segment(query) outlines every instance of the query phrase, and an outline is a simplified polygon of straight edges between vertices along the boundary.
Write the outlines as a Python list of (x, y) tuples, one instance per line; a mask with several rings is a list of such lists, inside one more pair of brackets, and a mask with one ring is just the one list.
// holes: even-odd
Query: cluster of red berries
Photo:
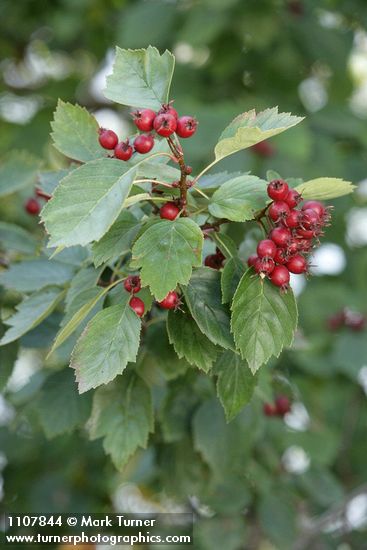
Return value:
[(136, 126), (142, 133), (135, 138), (132, 145), (128, 139), (119, 142), (117, 134), (114, 131), (102, 128), (99, 129), (99, 142), (102, 147), (109, 150), (114, 150), (114, 157), (127, 162), (132, 156), (134, 152), (145, 154), (151, 151), (154, 145), (154, 137), (151, 132), (155, 131), (159, 136), (167, 138), (175, 133), (182, 138), (190, 138), (196, 131), (198, 123), (194, 117), (185, 115), (180, 117), (170, 102), (162, 106), (158, 113), (150, 109), (141, 109), (131, 113)]
[[(140, 277), (136, 275), (137, 276), (128, 276), (125, 280), (123, 284), (126, 291), (132, 294), (129, 303), (130, 306), (140, 318), (143, 316), (145, 311), (145, 306), (143, 301), (139, 297), (135, 296), (141, 289), (141, 282)], [(162, 301), (158, 302), (158, 304), (161, 308), (169, 310), (172, 309), (177, 309), (181, 303), (179, 296), (175, 291), (170, 291), (167, 295)]]
[(362, 313), (354, 311), (348, 308), (344, 308), (338, 312), (333, 315), (327, 320), (327, 325), (330, 331), (336, 331), (343, 327), (346, 327), (356, 332), (361, 331), (365, 328), (366, 324), (366, 317)]
[(329, 220), (330, 216), (328, 209), (321, 203), (317, 201), (306, 201), (298, 211), (297, 207), (302, 201), (301, 195), (294, 189), (290, 189), (286, 181), (279, 179), (270, 182), (267, 188), (268, 196), (273, 200), (267, 211), (267, 218), (271, 229), (267, 238), (260, 241), (257, 247), (257, 255), (253, 255), (248, 258), (248, 265), (254, 267), (255, 271), (263, 277), (267, 276), (274, 285), (280, 287), (283, 291), (287, 290), (290, 278), (290, 273), (297, 274), (307, 273), (309, 265), (306, 257), (312, 250), (319, 237), (323, 234), (322, 230)]
[(223, 266), (223, 264), (225, 260), (225, 257), (219, 248), (217, 247), (215, 253), (207, 256), (206, 257), (204, 261), (204, 265), (213, 269), (220, 270)]
[(34, 216), (38, 216), (42, 208), (42, 206), (38, 198), (41, 198), (47, 201), (52, 197), (40, 189), (36, 187), (35, 190), (35, 196), (30, 198), (25, 202), (24, 207), (25, 211), (30, 215)]
[(290, 412), (291, 408), (291, 403), (288, 397), (284, 395), (279, 395), (275, 400), (274, 404), (270, 403), (265, 403), (263, 407), (263, 411), (266, 416), (278, 416), (283, 417)]

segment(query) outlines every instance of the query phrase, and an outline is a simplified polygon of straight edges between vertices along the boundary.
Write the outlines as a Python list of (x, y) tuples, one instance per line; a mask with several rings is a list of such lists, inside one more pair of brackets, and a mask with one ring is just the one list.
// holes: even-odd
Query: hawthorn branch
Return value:
[(180, 170), (181, 174), (179, 182), (180, 194), (180, 202), (182, 210), (182, 215), (187, 218), (187, 188), (188, 190), (187, 181), (187, 168), (185, 162), (183, 151), (180, 145), (175, 143), (171, 137), (168, 137), (167, 140), (169, 146), (172, 152), (175, 156), (179, 165)]

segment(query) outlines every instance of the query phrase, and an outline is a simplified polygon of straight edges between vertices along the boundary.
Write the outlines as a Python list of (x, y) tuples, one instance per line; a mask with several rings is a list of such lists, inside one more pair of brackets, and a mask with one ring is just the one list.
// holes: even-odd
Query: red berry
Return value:
[(160, 217), (163, 219), (171, 220), (171, 221), (175, 220), (178, 215), (180, 211), (180, 210), (175, 203), (171, 202), (166, 202), (160, 209)]
[(302, 210), (301, 215), (301, 228), (308, 229), (306, 230), (313, 229), (317, 229), (321, 224), (320, 218), (318, 214), (315, 210), (311, 209), (305, 209), (307, 210)]
[(124, 287), (127, 292), (138, 293), (141, 289), (141, 281), (139, 276), (129, 276), (125, 279), (124, 283)]
[(270, 403), (264, 403), (263, 407), (263, 411), (266, 416), (275, 416), (277, 413), (277, 411), (274, 405)]
[(270, 217), (273, 221), (278, 222), (285, 219), (289, 216), (290, 212), (290, 209), (286, 202), (282, 201), (277, 201), (272, 203), (268, 211)]
[(281, 395), (276, 398), (275, 403), (276, 412), (279, 416), (283, 416), (288, 413), (289, 413), (291, 409), (291, 405), (290, 401), (287, 396)]
[(284, 227), (276, 227), (271, 231), (270, 235), (269, 235), (271, 239), (277, 246), (277, 247), (286, 248), (290, 241), (292, 236), (290, 230)]
[(268, 158), (272, 157), (275, 153), (275, 148), (268, 141), (264, 140), (252, 146), (251, 148), (254, 153), (260, 157), (264, 158)]
[(272, 240), (268, 239), (263, 239), (265, 240), (260, 241), (257, 246), (257, 253), (260, 259), (261, 258), (273, 258), (276, 252), (276, 248), (277, 248), (275, 244)]
[(254, 266), (257, 260), (258, 260), (258, 256), (255, 254), (252, 255), (251, 254), (247, 260), (247, 264), (249, 268), (250, 267)]
[(41, 206), (38, 200), (34, 198), (29, 198), (26, 202), (24, 206), (25, 209), (27, 213), (33, 216), (35, 216), (39, 214), (41, 210)]
[(262, 274), (269, 275), (274, 270), (275, 264), (274, 260), (271, 258), (258, 258), (255, 263), (254, 266), (255, 270), (258, 274)]
[(148, 134), (144, 134), (137, 136), (134, 141), (134, 147), (137, 152), (141, 154), (145, 154), (151, 151), (154, 145), (154, 139), (152, 135)]
[(131, 145), (130, 146), (129, 141), (127, 138), (127, 140), (123, 142), (119, 142), (116, 146), (114, 150), (114, 156), (119, 159), (124, 161), (128, 161), (131, 157), (133, 153), (133, 149)]
[(299, 228), (296, 232), (297, 236), (301, 237), (301, 238), (310, 240), (317, 236), (319, 233), (319, 231), (312, 229), (306, 229)]
[(176, 309), (180, 303), (180, 299), (178, 295), (175, 291), (170, 291), (167, 295), (161, 302), (158, 302), (158, 304), (161, 308), (166, 309)]
[(298, 210), (292, 209), (289, 214), (283, 221), (284, 225), (287, 227), (292, 229), (298, 227), (300, 223), (301, 216), (301, 212)]
[(330, 331), (335, 331), (344, 326), (345, 322), (345, 311), (344, 309), (328, 318), (327, 323), (327, 325)]
[(171, 101), (171, 102), (167, 104), (163, 104), (161, 109), (158, 112), (158, 114), (169, 114), (173, 116), (177, 119), (178, 118), (178, 114), (176, 110), (172, 105), (173, 101)]
[(306, 210), (311, 209), (315, 211), (318, 215), (321, 220), (325, 216), (326, 210), (324, 206), (321, 202), (317, 201), (310, 200), (305, 202), (302, 206), (302, 211)]
[(223, 262), (225, 259), (225, 257), (221, 250), (217, 247), (216, 248), (216, 254)]
[(279, 180), (274, 180), (269, 183), (267, 189), (268, 196), (273, 200), (276, 201), (284, 201), (286, 198), (288, 194), (289, 188), (287, 182), (281, 179), (277, 179)]
[(139, 317), (142, 317), (144, 315), (145, 307), (144, 302), (139, 298), (134, 296), (130, 299), (129, 304), (130, 306), (135, 312)]
[(301, 194), (299, 193), (294, 189), (290, 189), (285, 199), (285, 201), (288, 205), (291, 208), (295, 208), (302, 200)]
[(299, 241), (297, 240), (293, 240), (293, 241), (289, 243), (286, 249), (286, 252), (288, 256), (292, 256), (292, 255), (297, 253), (300, 250), (299, 245)]
[(192, 173), (193, 169), (191, 166), (187, 165), (186, 165), (185, 169), (185, 173), (188, 175), (190, 175)]
[(156, 114), (153, 110), (149, 109), (145, 109), (141, 110), (138, 110), (132, 113), (133, 119), (135, 124), (140, 131), (147, 132), (153, 130), (153, 124)]
[(190, 116), (181, 116), (177, 121), (177, 127), (176, 132), (179, 137), (184, 138), (188, 138), (192, 136), (196, 131), (198, 123), (196, 119)]
[(288, 284), (290, 279), (290, 274), (288, 269), (283, 265), (276, 265), (270, 276), (270, 279), (272, 283), (276, 286), (280, 287), (285, 290), (288, 288)]
[(277, 264), (284, 264), (288, 261), (289, 257), (285, 249), (281, 248), (278, 248), (274, 257), (274, 262)]
[(156, 116), (154, 120), (154, 129), (160, 136), (167, 137), (169, 136), (176, 131), (177, 123), (176, 117), (171, 114), (167, 114), (163, 113)]
[(291, 272), (295, 274), (299, 274), (303, 273), (307, 271), (308, 265), (306, 260), (303, 255), (297, 254), (292, 257), (289, 260), (286, 264), (287, 269)]
[(100, 127), (99, 132), (99, 142), (102, 147), (106, 149), (110, 150), (114, 149), (118, 142), (118, 137), (114, 131), (105, 129)]
[(222, 257), (217, 254), (213, 254), (206, 256), (206, 257), (204, 261), (204, 265), (213, 269), (220, 269), (223, 265), (223, 257)]

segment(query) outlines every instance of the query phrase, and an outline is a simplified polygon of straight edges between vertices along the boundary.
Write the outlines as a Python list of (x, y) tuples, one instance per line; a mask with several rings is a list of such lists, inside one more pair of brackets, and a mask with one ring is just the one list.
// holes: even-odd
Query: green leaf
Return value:
[(77, 427), (85, 423), (90, 415), (91, 403), (90, 395), (85, 395), (81, 396), (78, 394), (72, 370), (66, 367), (60, 371), (50, 375), (43, 384), (41, 392), (37, 396), (34, 406), (39, 418), (40, 423), (44, 431), (47, 438), (51, 439), (63, 433), (70, 433)]
[(71, 367), (75, 369), (80, 393), (83, 393), (102, 384), (106, 384), (122, 373), (128, 362), (135, 362), (139, 347), (140, 339), (141, 320), (129, 306), (130, 295), (125, 293), (120, 304), (102, 310), (90, 321), (78, 341), (73, 351), (71, 362)]
[(146, 49), (130, 50), (124, 50), (118, 47), (116, 49), (116, 55), (112, 73), (107, 79), (107, 86), (104, 93), (107, 98), (118, 103), (125, 105), (143, 108), (159, 109), (163, 103), (168, 103), (169, 91), (173, 73), (175, 61), (174, 57), (167, 49), (161, 56), (156, 48), (150, 46)]
[(294, 505), (290, 499), (288, 493), (280, 492), (276, 492), (274, 490), (262, 496), (259, 505), (258, 511), (260, 523), (264, 532), (277, 547), (282, 549), (287, 550), (293, 547), (293, 542), (296, 535), (296, 510)]
[(149, 389), (141, 378), (132, 373), (128, 373), (116, 382), (98, 390), (95, 394), (90, 422), (90, 434), (92, 439), (104, 437), (103, 446), (107, 454), (111, 456), (113, 462), (117, 469), (122, 470), (133, 453), (140, 447), (146, 448), (148, 440), (149, 433), (153, 431), (154, 424), (151, 394)]
[(237, 347), (241, 353), (242, 358), (247, 361), (252, 372), (256, 372), (262, 364), (266, 363), (272, 355), (279, 356), (283, 346), (290, 346), (292, 342), (297, 323), (297, 306), (292, 292), (289, 288), (287, 293), (281, 293), (278, 288), (254, 275), (253, 269), (249, 269), (243, 276), (236, 291), (232, 304), (232, 315), (231, 326)]
[(229, 155), (241, 150), (252, 146), (262, 141), (278, 134), (288, 129), (302, 121), (304, 117), (299, 117), (293, 116), (289, 113), (278, 113), (278, 108), (267, 109), (257, 114), (255, 110), (248, 111), (235, 118), (225, 129), (221, 135), (215, 149), (215, 156), (217, 161)]
[(219, 218), (226, 218), (233, 221), (242, 222), (253, 218), (254, 212), (264, 206), (268, 198), (266, 191), (267, 183), (256, 176), (244, 175), (228, 181), (215, 191), (211, 199), (209, 206), (209, 210), (212, 215)]
[(99, 240), (109, 229), (122, 209), (123, 203), (128, 195), (136, 173), (136, 167), (128, 167), (122, 161), (115, 159), (100, 159), (88, 163), (75, 170), (65, 178), (61, 182), (55, 191), (53, 198), (46, 204), (41, 214), (47, 231), (50, 235), (49, 247), (58, 246), (86, 245), (94, 240)]
[(234, 344), (232, 336), (230, 332), (230, 316), (229, 309), (221, 303), (220, 274), (215, 270), (205, 267), (203, 267), (194, 271), (188, 286), (184, 288), (184, 296), (191, 313), (202, 333), (206, 335), (210, 341), (225, 348), (234, 349)]
[(237, 247), (235, 242), (229, 236), (222, 232), (213, 232), (212, 236), (216, 244), (223, 254), (227, 259), (234, 257), (232, 256), (237, 256)]
[(132, 243), (141, 227), (141, 223), (128, 211), (123, 211), (105, 235), (97, 242), (92, 245), (93, 260), (96, 267), (108, 261), (112, 258), (126, 254), (130, 249)]
[(98, 138), (98, 134), (99, 126), (95, 118), (84, 108), (78, 105), (73, 105), (59, 100), (51, 126), (53, 131), (51, 134), (55, 147), (63, 154), (69, 158), (83, 162), (87, 162), (93, 160), (106, 156), (106, 152), (99, 143)]
[(30, 187), (35, 183), (41, 162), (40, 160), (25, 151), (12, 151), (3, 158), (0, 167), (0, 197), (10, 194), (25, 188)]
[(208, 190), (214, 190), (216, 189), (228, 181), (244, 174), (240, 172), (229, 173), (226, 171), (222, 172), (216, 173), (202, 176), (198, 181), (195, 187), (199, 187), (201, 189)]
[(141, 278), (143, 286), (149, 284), (152, 294), (159, 300), (163, 300), (167, 293), (175, 289), (178, 283), (187, 284), (191, 276), (192, 267), (201, 265), (201, 256), (203, 240), (203, 235), (198, 225), (189, 218), (179, 218), (173, 221), (162, 220), (150, 226), (135, 243), (132, 250), (134, 267), (141, 268)]
[(307, 181), (299, 185), (295, 189), (302, 194), (303, 199), (325, 200), (338, 197), (352, 193), (356, 187), (350, 182), (339, 178), (322, 177)]
[(38, 244), (31, 234), (21, 227), (14, 224), (0, 221), (0, 248), (4, 250), (16, 251), (25, 254), (34, 254)]
[(237, 287), (242, 277), (246, 270), (246, 267), (243, 262), (238, 257), (234, 257), (227, 260), (222, 271), (221, 279), (222, 301), (223, 303), (227, 303), (231, 302)]
[(46, 193), (52, 195), (57, 187), (61, 180), (79, 166), (77, 164), (73, 164), (73, 165), (66, 169), (55, 170), (53, 171), (41, 172), (39, 175), (39, 184), (40, 185), (36, 186)]
[(217, 393), (225, 411), (227, 422), (231, 421), (251, 399), (257, 383), (257, 378), (251, 372), (246, 362), (237, 354), (227, 349), (219, 358), (215, 366), (215, 372), (218, 376), (217, 383)]
[(218, 348), (201, 332), (196, 323), (189, 313), (178, 310), (169, 312), (167, 320), (167, 329), (170, 343), (174, 346), (175, 351), (180, 358), (185, 358), (191, 364), (208, 373), (217, 356)]
[(21, 336), (35, 327), (39, 324), (49, 315), (64, 296), (64, 292), (59, 289), (50, 287), (35, 293), (31, 295), (23, 301), (16, 307), (17, 311), (13, 316), (7, 319), (5, 323), (11, 327), (7, 331), (1, 340), (0, 345), (4, 345), (16, 340)]
[(61, 262), (44, 259), (34, 259), (16, 263), (10, 266), (9, 269), (0, 274), (0, 284), (20, 292), (30, 292), (41, 289), (46, 286), (55, 285), (63, 285), (69, 281), (73, 276), (75, 271), (73, 266)]
[(159, 416), (163, 435), (165, 442), (170, 443), (183, 439), (186, 435), (190, 433), (190, 422), (192, 414), (199, 401), (198, 397), (192, 390), (191, 386), (186, 379), (181, 378), (168, 385), (168, 392), (164, 400), (161, 408), (159, 412)]
[[(147, 178), (155, 179), (169, 183), (170, 182), (179, 180), (181, 175), (180, 171), (178, 169), (164, 163), (169, 160), (168, 157), (158, 157), (152, 160), (148, 160), (140, 165), (138, 171), (138, 178), (142, 177)], [(156, 162), (159, 160), (161, 162)]]
[[(18, 343), (13, 342), (4, 346), (0, 347), (0, 392), (4, 389), (12, 372), (14, 365), (18, 355)], [(0, 338), (2, 338), (6, 329), (0, 319)]]

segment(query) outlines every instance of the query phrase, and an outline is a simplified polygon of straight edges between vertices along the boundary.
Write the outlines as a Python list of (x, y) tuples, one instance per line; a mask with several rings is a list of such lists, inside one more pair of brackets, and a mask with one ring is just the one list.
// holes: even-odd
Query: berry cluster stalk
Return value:
[(180, 144), (176, 144), (171, 137), (168, 137), (167, 140), (169, 146), (179, 165), (180, 169), (181, 175), (179, 183), (180, 193), (180, 200), (182, 212), (182, 217), (187, 217), (187, 168), (184, 157), (184, 154)]

